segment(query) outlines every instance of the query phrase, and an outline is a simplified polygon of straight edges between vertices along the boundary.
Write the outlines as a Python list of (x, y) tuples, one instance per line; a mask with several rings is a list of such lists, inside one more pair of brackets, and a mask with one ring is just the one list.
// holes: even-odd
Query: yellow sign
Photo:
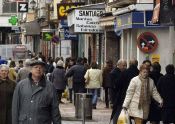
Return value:
[(57, 8), (58, 18), (59, 20), (64, 19), (66, 19), (67, 15), (67, 12), (66, 11), (71, 8), (75, 8), (85, 4), (82, 2), (78, 2), (80, 3), (61, 3), (57, 4)]
[(151, 59), (152, 63), (157, 62), (161, 63), (160, 62), (160, 54), (153, 54), (151, 57)]

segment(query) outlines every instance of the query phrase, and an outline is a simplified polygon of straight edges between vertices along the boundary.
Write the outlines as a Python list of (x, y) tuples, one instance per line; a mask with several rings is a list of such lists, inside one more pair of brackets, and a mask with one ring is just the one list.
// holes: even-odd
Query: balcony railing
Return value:
[(128, 5), (137, 3), (137, 0), (114, 0), (113, 2), (109, 2), (108, 5), (108, 6), (118, 8), (128, 6)]

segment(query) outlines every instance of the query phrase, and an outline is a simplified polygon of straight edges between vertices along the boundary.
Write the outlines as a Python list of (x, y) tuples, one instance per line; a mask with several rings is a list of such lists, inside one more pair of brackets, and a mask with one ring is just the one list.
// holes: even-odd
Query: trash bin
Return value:
[(83, 112), (82, 105), (82, 99), (84, 96), (85, 104), (85, 118), (91, 120), (92, 118), (92, 94), (86, 93), (76, 93), (75, 104), (75, 117), (79, 119), (82, 119), (82, 110)]

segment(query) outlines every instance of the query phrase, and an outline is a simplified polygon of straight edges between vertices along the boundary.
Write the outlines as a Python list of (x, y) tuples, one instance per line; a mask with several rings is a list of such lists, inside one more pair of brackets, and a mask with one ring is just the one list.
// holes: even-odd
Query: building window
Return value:
[(17, 6), (16, 2), (11, 2), (7, 0), (4, 0), (3, 3), (3, 13), (16, 13), (17, 11)]

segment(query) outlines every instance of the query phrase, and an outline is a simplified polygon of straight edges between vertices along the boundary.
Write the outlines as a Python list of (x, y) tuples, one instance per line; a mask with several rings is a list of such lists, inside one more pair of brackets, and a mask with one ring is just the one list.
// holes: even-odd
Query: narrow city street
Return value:
[[(97, 107), (97, 109), (93, 109), (92, 115), (92, 120), (86, 120), (85, 124), (109, 124), (110, 117), (112, 110), (110, 109), (105, 108), (105, 106), (104, 102), (100, 101), (99, 100)], [(75, 109), (73, 104), (66, 101), (65, 102), (64, 100), (65, 104), (60, 104), (60, 110), (62, 118), (62, 124), (82, 124), (82, 121), (75, 118)]]

